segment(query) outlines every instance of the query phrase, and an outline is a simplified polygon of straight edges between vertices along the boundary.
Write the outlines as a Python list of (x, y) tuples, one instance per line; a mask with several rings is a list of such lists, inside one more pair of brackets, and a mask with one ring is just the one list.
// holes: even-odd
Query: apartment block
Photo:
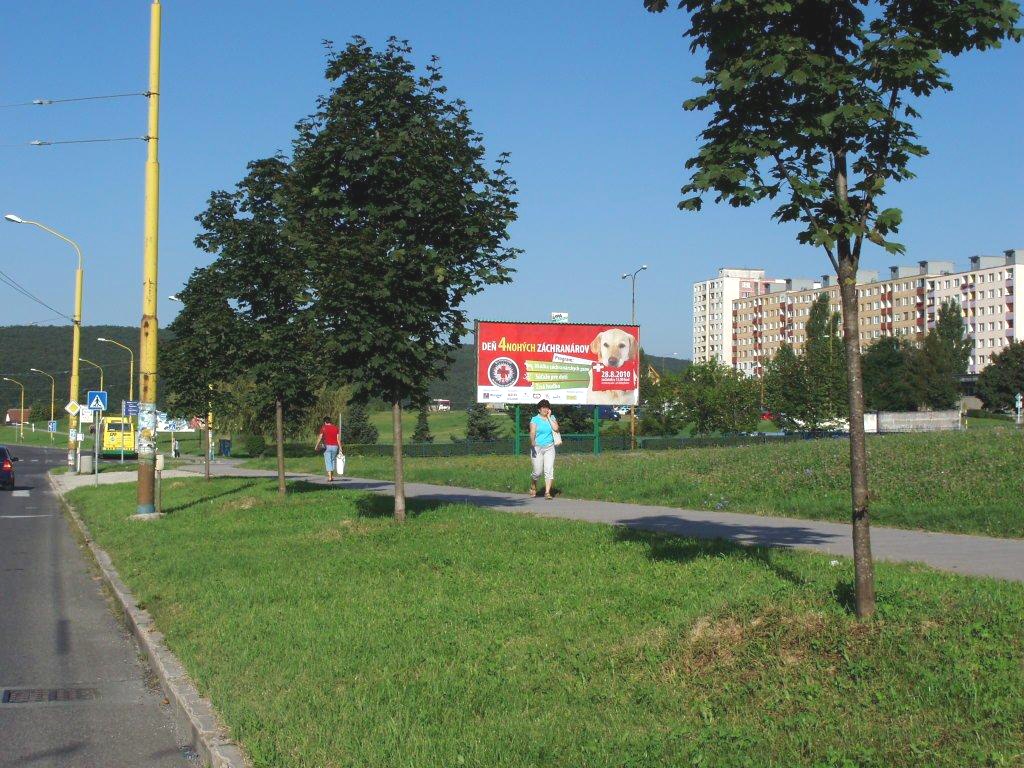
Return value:
[[(877, 272), (864, 271), (858, 274), (859, 332), (862, 349), (882, 337), (904, 337), (918, 341), (935, 325), (939, 307), (950, 298), (959, 304), (967, 333), (975, 342), (968, 373), (977, 374), (1012, 340), (1024, 340), (1015, 299), (1018, 272), (1024, 267), (1024, 249), (1012, 249), (999, 256), (973, 256), (967, 270), (958, 271), (951, 261), (921, 261), (915, 266), (892, 266), (886, 278), (880, 278)], [(806, 340), (805, 328), (812, 304), (819, 295), (827, 293), (832, 311), (841, 312), (838, 284), (833, 277), (826, 275), (819, 281), (787, 279), (784, 285), (772, 285), (766, 293), (734, 300), (731, 347), (733, 367), (750, 375), (760, 375), (766, 362), (787, 342), (799, 352)]]
[(716, 278), (693, 284), (693, 350), (691, 359), (695, 362), (706, 362), (714, 359), (725, 365), (732, 365), (733, 301), (760, 295), (776, 285), (784, 285), (785, 281), (765, 277), (765, 271), (761, 269), (733, 268), (720, 268)]

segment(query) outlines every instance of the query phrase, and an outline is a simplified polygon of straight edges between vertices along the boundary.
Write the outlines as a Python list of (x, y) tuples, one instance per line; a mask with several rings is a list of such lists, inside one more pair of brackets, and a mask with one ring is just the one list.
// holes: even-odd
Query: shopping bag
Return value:
[(344, 475), (345, 470), (346, 458), (344, 454), (339, 452), (336, 458), (336, 474), (340, 476), (340, 475)]

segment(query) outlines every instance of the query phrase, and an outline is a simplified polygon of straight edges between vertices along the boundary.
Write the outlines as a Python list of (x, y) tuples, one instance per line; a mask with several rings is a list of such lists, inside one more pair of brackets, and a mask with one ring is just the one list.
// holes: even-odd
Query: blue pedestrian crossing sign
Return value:
[(55, 433), (57, 429), (58, 422), (52, 420), (47, 422), (47, 428), (48, 432)]
[(106, 411), (108, 406), (108, 392), (101, 390), (96, 391), (88, 391), (86, 401), (86, 407), (91, 410), (96, 411)]

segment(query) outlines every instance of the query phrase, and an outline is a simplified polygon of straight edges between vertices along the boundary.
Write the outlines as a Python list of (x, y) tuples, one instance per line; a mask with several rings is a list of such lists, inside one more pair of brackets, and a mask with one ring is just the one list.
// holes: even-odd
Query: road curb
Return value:
[(192, 746), (210, 768), (252, 768), (252, 764), (238, 745), (230, 739), (227, 727), (223, 724), (209, 700), (201, 696), (180, 661), (167, 647), (151, 615), (139, 606), (134, 596), (121, 579), (108, 554), (95, 542), (87, 525), (75, 509), (66, 499), (54, 477), (47, 472), (48, 482), (60, 500), (69, 517), (73, 520), (108, 586), (123, 610), (128, 626), (147, 658), (172, 708), (178, 725), (191, 736)]

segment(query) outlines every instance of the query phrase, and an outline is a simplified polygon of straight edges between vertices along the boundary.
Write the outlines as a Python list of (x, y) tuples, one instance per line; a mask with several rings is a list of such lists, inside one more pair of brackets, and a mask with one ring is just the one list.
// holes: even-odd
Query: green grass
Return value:
[(851, 563), (805, 553), (758, 550), (453, 505), (413, 505), (415, 513), (404, 526), (391, 522), (389, 498), (296, 485), (285, 501), (275, 497), (272, 480), (169, 481), (165, 486), (166, 519), (145, 525), (128, 520), (135, 488), (120, 485), (76, 491), (71, 497), (143, 606), (152, 612), (166, 640), (260, 767), (590, 766), (1011, 766), (1024, 760), (1023, 585), (943, 575), (924, 568), (878, 564), (878, 618), (862, 626), (849, 615)]
[[(850, 520), (848, 441), (844, 440), (816, 440), (724, 448), (695, 448), (669, 451), (609, 452), (602, 455), (563, 455), (556, 460), (556, 487), (568, 497), (842, 521)], [(959, 432), (868, 437), (872, 520), (877, 524), (897, 527), (1024, 538), (1024, 435), (1011, 427)], [(447, 457), (405, 460), (406, 480), (514, 492), (526, 492), (530, 464), (524, 456)], [(354, 476), (387, 479), (394, 474), (389, 458), (351, 456), (345, 472)], [(288, 461), (291, 471), (322, 472), (322, 461), (316, 456)], [(273, 462), (264, 459), (247, 465), (273, 469)]]
[[(33, 432), (28, 424), (25, 425), (23, 440), (18, 427), (10, 426), (0, 426), (0, 444), (7, 445), (23, 445), (43, 447), (54, 447), (67, 449), (67, 422), (62, 422), (58, 427), (63, 430), (63, 434), (54, 434), (52, 438), (46, 430), (47, 422), (36, 423), (36, 430)], [(83, 450), (92, 449), (92, 437), (87, 433), (85, 442), (83, 444)]]
[[(427, 417), (434, 440), (448, 442), (452, 437), (464, 440), (468, 414), (463, 410), (443, 412), (432, 412)], [(369, 420), (379, 431), (381, 443), (392, 443), (392, 415), (390, 411), (377, 411), (369, 414)], [(406, 442), (411, 441), (418, 415), (415, 410), (407, 409), (403, 411), (403, 436)], [(503, 413), (494, 413), (492, 417), (501, 430), (503, 435), (512, 435), (512, 419)]]

